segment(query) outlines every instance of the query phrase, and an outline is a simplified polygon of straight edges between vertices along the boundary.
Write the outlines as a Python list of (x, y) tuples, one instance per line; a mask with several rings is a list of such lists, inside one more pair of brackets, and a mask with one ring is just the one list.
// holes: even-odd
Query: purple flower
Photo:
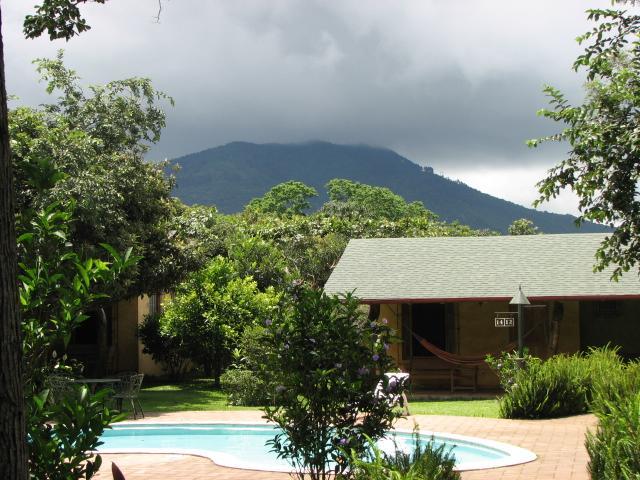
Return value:
[(385, 343), (383, 344), (385, 351), (388, 351), (390, 347), (391, 346), (387, 343)]
[(357, 370), (357, 374), (360, 376), (363, 376), (369, 373), (369, 369), (365, 367), (362, 367)]
[(287, 343), (285, 343), (284, 348), (288, 350), (290, 347), (291, 346)]
[(344, 437), (339, 440), (339, 445), (343, 446), (347, 444), (348, 442), (348, 440)]
[(378, 361), (380, 358), (381, 357), (377, 354), (375, 354), (372, 356), (372, 360), (374, 361)]
[(387, 318), (383, 318), (382, 321), (382, 323), (386, 325), (387, 323), (388, 325), (388, 320)]
[(265, 319), (265, 324), (267, 327), (272, 325), (272, 323), (273, 323), (271, 319), (267, 319), (266, 321)]
[(372, 321), (370, 324), (371, 327), (374, 328), (378, 325), (377, 324), (375, 321)]

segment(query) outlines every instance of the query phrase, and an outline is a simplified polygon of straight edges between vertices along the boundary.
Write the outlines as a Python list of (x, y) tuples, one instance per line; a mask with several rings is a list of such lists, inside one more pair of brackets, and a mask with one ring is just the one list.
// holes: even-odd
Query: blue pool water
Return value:
[[(289, 471), (290, 467), (284, 460), (278, 459), (265, 443), (275, 435), (277, 429), (267, 425), (222, 424), (122, 424), (105, 431), (101, 438), (104, 443), (99, 448), (98, 452), (158, 452), (191, 453), (207, 457), (220, 465), (259, 470), (282, 471)], [(459, 439), (434, 437), (435, 443), (439, 445), (445, 443), (452, 448), (458, 468), (487, 468), (510, 461), (509, 445), (490, 443), (490, 445)], [(410, 449), (413, 443), (410, 433), (395, 433), (395, 442), (402, 448)], [(393, 442), (383, 439), (379, 444), (385, 451), (393, 451)], [(424, 436), (423, 440), (428, 441), (430, 437)], [(501, 445), (508, 447), (502, 450)]]

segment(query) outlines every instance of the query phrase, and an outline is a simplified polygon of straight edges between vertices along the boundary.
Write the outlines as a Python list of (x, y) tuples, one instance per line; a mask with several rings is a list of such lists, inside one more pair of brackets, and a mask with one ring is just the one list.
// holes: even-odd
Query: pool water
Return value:
[[(106, 430), (100, 439), (104, 442), (97, 450), (101, 453), (151, 453), (155, 452), (172, 453), (188, 453), (208, 457), (219, 465), (240, 468), (273, 471), (290, 471), (291, 467), (285, 460), (279, 459), (266, 444), (278, 431), (271, 425), (219, 424), (117, 424), (110, 430)], [(444, 443), (451, 448), (456, 460), (456, 466), (458, 470), (485, 468), (529, 461), (536, 458), (532, 453), (509, 445), (450, 435), (433, 437), (437, 446)], [(399, 447), (411, 451), (413, 444), (411, 433), (395, 433), (395, 441)], [(388, 439), (380, 440), (379, 445), (384, 451), (393, 452), (394, 447), (391, 434)], [(431, 435), (422, 435), (423, 442), (429, 441)], [(523, 459), (523, 452), (529, 453), (531, 458)]]

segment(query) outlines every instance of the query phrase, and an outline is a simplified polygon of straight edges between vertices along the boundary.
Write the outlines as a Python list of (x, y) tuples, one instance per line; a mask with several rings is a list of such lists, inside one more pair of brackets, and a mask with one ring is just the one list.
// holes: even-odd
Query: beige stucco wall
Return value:
[[(140, 341), (138, 343), (138, 372), (143, 373), (146, 375), (160, 376), (165, 373), (161, 365), (154, 361), (150, 354), (143, 353), (144, 344)], [(142, 324), (145, 318), (149, 314), (150, 306), (149, 297), (146, 295), (140, 298), (138, 303), (139, 307), (138, 309), (137, 324), (138, 325)]]
[[(456, 317), (456, 335), (457, 353), (464, 355), (482, 355), (488, 353), (498, 353), (510, 343), (510, 332), (511, 328), (495, 327), (495, 320), (496, 312), (509, 312), (509, 306), (507, 302), (463, 302), (455, 305)], [(498, 387), (498, 377), (484, 364), (478, 370), (478, 387), (489, 388)]]
[(394, 358), (400, 367), (401, 351), (402, 346), (401, 341), (400, 307), (401, 306), (393, 304), (382, 304), (380, 307), (379, 321), (387, 320), (387, 325), (394, 330), (396, 339), (391, 345), (389, 351), (390, 355)]
[(148, 295), (119, 302), (116, 307), (116, 326), (115, 330), (116, 336), (116, 356), (114, 364), (114, 371), (135, 371), (149, 375), (164, 375), (162, 367), (153, 360), (151, 356), (142, 352), (144, 347), (137, 334), (139, 325), (143, 322), (145, 317), (149, 312), (150, 305)]
[(559, 329), (557, 353), (574, 353), (580, 350), (580, 310), (578, 301), (565, 301), (561, 302), (564, 308), (564, 314), (562, 319), (559, 323)]

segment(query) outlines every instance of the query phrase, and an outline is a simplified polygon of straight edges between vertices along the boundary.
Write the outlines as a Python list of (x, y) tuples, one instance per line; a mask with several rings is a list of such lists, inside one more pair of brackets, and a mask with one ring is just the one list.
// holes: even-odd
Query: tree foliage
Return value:
[[(472, 229), (468, 226), (440, 221), (436, 215), (426, 209), (418, 202), (407, 203), (403, 198), (383, 187), (376, 187), (342, 179), (333, 179), (328, 185), (330, 199), (319, 211), (305, 215), (266, 213), (248, 209), (238, 216), (232, 216), (235, 220), (235, 231), (239, 238), (257, 238), (272, 244), (280, 250), (286, 261), (289, 274), (317, 287), (323, 286), (351, 238), (411, 237), (488, 235), (494, 232)], [(231, 241), (237, 243), (239, 239), (232, 237)]]
[(533, 235), (541, 233), (538, 228), (532, 221), (528, 219), (522, 218), (522, 219), (513, 220), (512, 224), (508, 228), (508, 235)]
[(345, 179), (334, 179), (328, 182), (326, 186), (330, 201), (322, 207), (325, 213), (343, 217), (356, 218), (360, 216), (377, 219), (386, 219), (392, 221), (410, 217), (424, 216), (433, 219), (437, 218), (433, 213), (427, 210), (421, 202), (415, 202), (407, 203), (401, 196), (396, 194), (386, 187), (373, 186)]
[(281, 215), (301, 215), (311, 207), (309, 199), (318, 195), (317, 191), (312, 187), (298, 181), (289, 181), (277, 185), (271, 188), (262, 198), (254, 199), (247, 205), (247, 209), (263, 213), (269, 213)]
[(52, 399), (46, 382), (47, 377), (53, 373), (67, 372), (71, 367), (64, 353), (74, 330), (87, 319), (86, 312), (95, 301), (108, 298), (107, 293), (117, 281), (118, 276), (135, 265), (138, 260), (129, 249), (122, 255), (106, 243), (101, 246), (111, 261), (88, 257), (69, 241), (70, 225), (73, 221), (73, 203), (67, 205), (54, 203), (40, 211), (22, 212), (18, 232), (18, 271), (19, 299), (22, 318), (22, 350), (25, 369), (23, 378), (27, 411), (27, 430), (30, 477), (35, 478), (51, 479), (91, 478), (100, 466), (101, 460), (92, 453), (100, 443), (99, 438), (103, 431), (117, 416), (105, 406), (106, 390), (92, 396), (85, 387), (70, 388), (69, 395)]
[(548, 172), (548, 176), (538, 184), (540, 196), (535, 205), (556, 197), (563, 188), (571, 188), (579, 196), (580, 221), (590, 220), (609, 225), (616, 229), (602, 244), (597, 253), (596, 270), (602, 270), (611, 264), (616, 265), (611, 278), (615, 279), (635, 265), (640, 257), (640, 193), (638, 189), (640, 178), (640, 139), (637, 126), (640, 119), (640, 16), (617, 10), (589, 10), (589, 19), (595, 21), (597, 26), (577, 39), (587, 47), (573, 65), (575, 70), (584, 69), (587, 77), (585, 102), (581, 105), (571, 105), (562, 92), (550, 86), (545, 87), (552, 108), (541, 110), (540, 114), (566, 126), (559, 134), (528, 142), (534, 147), (545, 141), (567, 141), (571, 148), (566, 159)]
[[(40, 4), (35, 6), (35, 14), (26, 16), (24, 23), (24, 33), (27, 38), (35, 38), (40, 36), (45, 32), (48, 34), (51, 40), (60, 39), (64, 39), (68, 40), (72, 37), (90, 29), (91, 28), (81, 14), (79, 5), (88, 3), (88, 0), (45, 0)], [(95, 3), (105, 4), (106, 0), (89, 0)]]
[(231, 362), (231, 354), (245, 328), (256, 324), (268, 317), (279, 301), (280, 295), (270, 287), (264, 292), (260, 292), (251, 277), (241, 277), (235, 269), (232, 262), (222, 257), (217, 257), (204, 268), (190, 275), (187, 280), (177, 287), (173, 296), (166, 304), (159, 323), (160, 332), (180, 340), (183, 352), (196, 364), (202, 366), (206, 375), (213, 375), (218, 387), (221, 373)]
[(68, 237), (77, 248), (93, 255), (100, 255), (95, 246), (106, 241), (119, 251), (133, 246), (134, 253), (142, 258), (137, 268), (120, 278), (114, 292), (116, 298), (166, 289), (182, 278), (190, 266), (186, 251), (174, 240), (173, 217), (180, 208), (170, 196), (172, 181), (164, 175), (163, 166), (146, 162), (143, 157), (151, 143), (158, 141), (165, 122), (165, 115), (156, 103), (170, 98), (154, 89), (148, 79), (132, 78), (83, 89), (75, 72), (65, 67), (61, 52), (56, 59), (35, 61), (49, 93), (59, 93), (56, 102), (37, 108), (19, 107), (10, 112), (10, 134), (15, 173), (18, 218), (26, 212), (41, 209), (54, 202), (75, 202), (74, 220)]
[(105, 291), (113, 285), (120, 274), (135, 265), (139, 258), (131, 255), (131, 248), (123, 256), (105, 243), (102, 248), (111, 256), (111, 262), (81, 256), (68, 241), (69, 225), (73, 217), (69, 207), (54, 204), (41, 211), (35, 213), (25, 230), (18, 230), (19, 280), (19, 298), (22, 316), (23, 350), (26, 372), (26, 383), (36, 388), (42, 385), (43, 377), (56, 361), (56, 347), (62, 354), (70, 341), (72, 332), (88, 317), (84, 313), (96, 300), (107, 297)]

